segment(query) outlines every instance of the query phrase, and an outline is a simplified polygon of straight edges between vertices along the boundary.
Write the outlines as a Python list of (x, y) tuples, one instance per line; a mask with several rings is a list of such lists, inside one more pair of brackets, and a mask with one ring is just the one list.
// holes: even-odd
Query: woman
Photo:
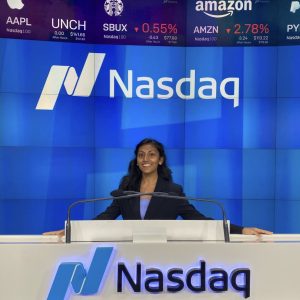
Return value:
[[(171, 172), (167, 165), (167, 159), (163, 145), (156, 140), (147, 138), (141, 141), (135, 148), (135, 158), (129, 163), (128, 174), (122, 178), (119, 189), (126, 191), (134, 191), (144, 193), (160, 192), (169, 193), (172, 195), (185, 196), (181, 186), (173, 182)], [(94, 218), (98, 220), (112, 220), (121, 215), (126, 220), (150, 219), (163, 220), (174, 220), (180, 215), (183, 219), (194, 220), (203, 220), (210, 219), (199, 212), (186, 200), (145, 195), (140, 197), (132, 197), (125, 199), (115, 199), (112, 203), (105, 211)], [(271, 232), (257, 228), (242, 227), (232, 224), (230, 226), (230, 233), (245, 234), (272, 234)], [(64, 230), (50, 232), (45, 234), (64, 235)]]
[[(119, 188), (126, 191), (135, 191), (143, 193), (162, 192), (180, 196), (184, 196), (181, 186), (174, 183), (172, 179), (171, 171), (167, 165), (167, 160), (163, 145), (159, 142), (148, 138), (141, 141), (135, 148), (135, 158), (130, 162), (127, 175), (122, 178)], [(168, 220), (176, 219), (180, 215), (183, 219), (196, 220), (212, 219), (206, 217), (195, 209), (187, 200), (166, 198), (147, 195), (146, 196), (127, 198), (129, 199), (115, 199), (109, 207), (102, 213), (98, 215), (95, 219), (102, 220), (109, 220), (117, 218), (120, 214), (125, 220), (136, 219), (145, 219)], [(230, 225), (230, 233), (247, 234), (271, 234), (271, 232), (257, 228), (242, 227), (232, 224)]]

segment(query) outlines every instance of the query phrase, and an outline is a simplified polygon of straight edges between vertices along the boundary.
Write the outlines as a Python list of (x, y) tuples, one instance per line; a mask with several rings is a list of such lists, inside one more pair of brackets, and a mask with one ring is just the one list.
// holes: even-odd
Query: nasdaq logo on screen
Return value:
[(48, 300), (64, 300), (70, 285), (71, 285), (75, 293), (79, 295), (92, 295), (98, 293), (100, 285), (102, 281), (114, 247), (100, 247), (96, 249), (96, 250), (88, 271), (87, 272), (81, 262), (65, 262), (60, 264), (57, 271), (49, 293), (47, 299)]
[[(239, 77), (228, 77), (218, 81), (212, 77), (204, 77), (196, 78), (196, 70), (192, 69), (186, 72), (188, 75), (177, 80), (170, 76), (161, 77), (155, 80), (150, 75), (146, 74), (143, 76), (135, 76), (135, 72), (131, 69), (128, 70), (124, 79), (116, 69), (110, 69), (108, 74), (109, 80), (109, 98), (115, 98), (116, 94), (116, 87), (120, 90), (125, 98), (154, 99), (154, 98), (166, 100), (175, 97), (185, 100), (193, 100), (197, 98), (204, 100), (216, 100), (218, 91), (223, 98), (233, 101), (233, 107), (239, 106)], [(79, 77), (74, 67), (68, 66), (54, 65), (51, 67), (36, 107), (37, 110), (53, 110), (62, 87), (64, 86), (68, 95), (74, 96), (89, 97), (91, 94), (106, 55), (105, 53), (89, 53)]]
[(222, 18), (233, 15), (234, 11), (251, 11), (252, 9), (252, 0), (221, 0), (219, 1), (215, 0), (211, 1), (209, 0), (206, 0), (202, 1), (196, 1), (195, 11), (202, 12), (208, 16), (215, 18)]
[[(211, 269), (205, 260), (199, 260), (194, 267), (183, 268), (179, 266), (172, 265), (170, 268), (153, 266), (148, 266), (140, 262), (130, 264), (123, 261), (118, 261), (113, 265), (112, 270), (115, 275), (111, 277), (116, 285), (114, 290), (110, 290), (108, 294), (130, 292), (135, 294), (140, 293), (148, 293), (159, 296), (159, 294), (176, 293), (183, 291), (189, 291), (195, 293), (224, 293), (231, 290), (238, 293), (244, 298), (250, 298), (251, 272), (249, 268), (235, 268), (230, 270), (215, 266)], [(83, 296), (94, 295), (100, 292), (99, 289), (104, 277), (104, 274), (108, 272), (107, 267), (110, 259), (112, 255), (113, 247), (98, 247), (95, 252), (87, 273), (81, 262), (65, 262), (60, 264), (57, 271), (48, 296), (46, 300), (66, 300), (70, 284), (75, 293)]]
[(67, 66), (53, 65), (51, 68), (43, 88), (41, 95), (37, 104), (36, 109), (47, 110), (53, 110), (57, 100), (60, 91), (63, 84), (68, 94), (68, 95), (77, 96), (89, 97), (90, 96), (104, 59), (105, 54), (101, 53), (89, 53), (82, 70), (79, 78), (76, 71), (73, 67)]

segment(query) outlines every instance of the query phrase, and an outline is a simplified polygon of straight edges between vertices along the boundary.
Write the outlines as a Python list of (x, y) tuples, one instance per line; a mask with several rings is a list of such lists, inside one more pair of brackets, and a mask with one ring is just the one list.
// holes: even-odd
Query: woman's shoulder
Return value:
[(124, 175), (126, 176), (123, 176), (121, 180), (119, 185), (119, 189), (125, 190), (129, 190), (128, 189), (130, 183), (130, 179), (128, 175)]
[(173, 192), (177, 194), (181, 194), (183, 193), (183, 189), (181, 185), (165, 179), (161, 178), (160, 181), (160, 185), (168, 192)]
[(183, 193), (183, 189), (182, 185), (180, 185), (176, 183), (172, 182), (171, 184), (170, 182), (170, 189), (172, 189), (172, 192), (181, 193), (179, 194)]

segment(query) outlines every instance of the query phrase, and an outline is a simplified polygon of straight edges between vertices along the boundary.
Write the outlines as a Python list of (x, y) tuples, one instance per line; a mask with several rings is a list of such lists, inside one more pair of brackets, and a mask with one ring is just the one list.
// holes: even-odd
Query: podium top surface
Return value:
[[(247, 235), (231, 234), (230, 237), (231, 243), (270, 243), (268, 242), (282, 243), (282, 242), (286, 243), (290, 242), (291, 243), (300, 243), (300, 234), (280, 234), (266, 235), (262, 235), (258, 237), (254, 235)], [(34, 235), (0, 235), (0, 247), (4, 244), (60, 244), (65, 242), (64, 236), (61, 238), (56, 236)], [(207, 242), (203, 241), (194, 241), (190, 243), (214, 243), (211, 241)], [(171, 241), (167, 243), (174, 243)], [(220, 241), (216, 242), (216, 243), (220, 243)]]
[(0, 235), (0, 247), (2, 243), (3, 244), (12, 244), (17, 243), (15, 244), (23, 243), (21, 244), (31, 243), (29, 244), (36, 243), (59, 243), (64, 242), (64, 238), (61, 238), (57, 236), (43, 235)]

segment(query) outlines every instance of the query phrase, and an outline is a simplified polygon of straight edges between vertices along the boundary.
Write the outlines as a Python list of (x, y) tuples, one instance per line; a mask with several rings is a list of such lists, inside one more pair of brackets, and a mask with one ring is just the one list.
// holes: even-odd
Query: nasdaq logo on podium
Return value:
[(98, 291), (111, 256), (112, 255), (113, 247), (100, 247), (96, 249), (96, 250), (89, 268), (87, 272), (81, 262), (65, 262), (60, 264), (57, 271), (48, 296), (46, 300), (64, 300), (70, 285), (71, 285), (75, 293), (79, 295), (92, 295), (97, 293)]
[[(98, 247), (95, 252), (90, 265), (87, 271), (81, 262), (64, 262), (59, 265), (49, 293), (47, 300), (68, 300), (68, 293), (71, 287), (77, 295), (88, 296), (98, 294), (105, 272), (111, 278), (115, 277), (116, 291), (109, 291), (110, 295), (115, 294), (122, 298), (122, 294), (126, 291), (134, 294), (141, 293), (141, 294), (150, 293), (154, 297), (159, 298), (167, 293), (177, 293), (189, 291), (196, 294), (203, 293), (225, 293), (229, 291), (238, 293), (244, 298), (250, 298), (250, 281), (251, 273), (249, 268), (230, 268), (230, 270), (215, 266), (211, 268), (205, 260), (199, 260), (194, 267), (182, 268), (183, 267), (173, 265), (169, 268), (148, 266), (140, 262), (130, 264), (123, 261), (115, 261), (109, 273), (107, 269), (113, 251), (113, 247)], [(111, 277), (111, 273), (116, 274)], [(105, 292), (107, 295), (107, 288)]]

